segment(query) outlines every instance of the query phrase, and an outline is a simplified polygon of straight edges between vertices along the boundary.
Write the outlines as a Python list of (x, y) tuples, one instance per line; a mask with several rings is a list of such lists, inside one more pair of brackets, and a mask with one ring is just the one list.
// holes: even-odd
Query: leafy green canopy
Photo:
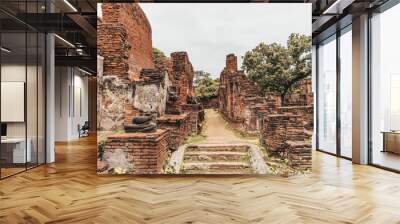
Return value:
[(210, 74), (206, 72), (202, 71), (195, 71), (194, 74), (194, 85), (195, 89), (196, 99), (200, 101), (207, 101), (218, 96), (219, 80), (220, 79), (212, 79)]
[(295, 91), (299, 80), (311, 77), (311, 39), (309, 36), (292, 33), (289, 37), (287, 42), (287, 46), (282, 46), (281, 44), (273, 43), (271, 44), (261, 43), (250, 51), (246, 52), (243, 61), (242, 67), (246, 72), (250, 80), (258, 84), (264, 91), (273, 92), (280, 94), (283, 103), (285, 96), (289, 93)]

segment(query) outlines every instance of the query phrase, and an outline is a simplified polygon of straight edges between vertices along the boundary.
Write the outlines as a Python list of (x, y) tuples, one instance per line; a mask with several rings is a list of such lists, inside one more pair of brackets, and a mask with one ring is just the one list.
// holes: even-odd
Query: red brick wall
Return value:
[(279, 156), (288, 160), (290, 166), (299, 170), (311, 169), (311, 157), (312, 153), (311, 144), (311, 136), (309, 132), (307, 132), (307, 127), (311, 128), (310, 132), (312, 132), (312, 124), (309, 126), (313, 118), (312, 106), (307, 107), (301, 106), (295, 107), (279, 107), (276, 114), (265, 115), (262, 119), (262, 127), (260, 137), (261, 144), (265, 146), (267, 151), (272, 155)]
[(237, 58), (234, 54), (230, 54), (226, 56), (226, 69), (229, 73), (233, 73), (237, 71), (238, 71), (237, 62)]
[(139, 80), (140, 72), (143, 68), (154, 68), (152, 52), (152, 36), (150, 24), (141, 8), (135, 3), (102, 3), (103, 17), (98, 21), (97, 34), (97, 42), (98, 52), (104, 59), (103, 77), (99, 78), (99, 90), (98, 94), (99, 102), (99, 130), (105, 131), (116, 130), (122, 130), (124, 122), (130, 122), (131, 118), (137, 115), (138, 111), (132, 106), (133, 85)]
[(233, 53), (226, 56), (226, 66), (220, 76), (219, 101), (219, 110), (224, 116), (228, 120), (232, 122), (234, 127), (248, 134), (257, 134), (258, 130), (254, 130), (257, 126), (257, 116), (253, 108), (259, 107), (259, 104), (264, 104), (264, 100), (257, 86), (249, 80), (243, 71), (237, 70), (237, 58)]
[(299, 89), (294, 93), (286, 97), (285, 105), (290, 105), (285, 107), (281, 107), (281, 100), (279, 95), (274, 93), (266, 93), (262, 94), (258, 87), (248, 79), (243, 71), (238, 71), (236, 57), (232, 54), (226, 56), (226, 66), (220, 76), (219, 101), (219, 110), (229, 122), (230, 121), (233, 127), (247, 134), (260, 135), (260, 141), (266, 148), (269, 153), (282, 156), (289, 161), (289, 165), (301, 169), (309, 169), (311, 166), (311, 145), (310, 145), (313, 127), (313, 95), (312, 91), (311, 80), (303, 80), (299, 82)]
[[(168, 151), (168, 131), (164, 130), (158, 130), (153, 133), (132, 133), (116, 134), (108, 136), (104, 146), (104, 157), (103, 170), (101, 174), (105, 174), (112, 173), (110, 174), (118, 173), (118, 170), (122, 170), (126, 174), (156, 174), (161, 173), (167, 161)], [(121, 160), (126, 162), (124, 163), (117, 163), (115, 168), (114, 166), (113, 160), (119, 161)], [(120, 158), (122, 155), (124, 158)]]
[(204, 111), (202, 105), (203, 104), (187, 104), (183, 106), (183, 111), (189, 114), (188, 125), (189, 130), (188, 130), (190, 134), (198, 134), (201, 132), (202, 128), (202, 123), (204, 119)]
[(284, 105), (289, 106), (295, 106), (302, 105), (304, 106), (313, 104), (313, 99), (312, 86), (311, 79), (304, 79), (306, 80), (301, 80), (298, 85), (298, 88), (296, 92), (289, 95), (285, 97), (285, 100)]
[(194, 96), (193, 80), (194, 74), (192, 65), (186, 52), (175, 52), (171, 54), (172, 66), (172, 71), (171, 80), (172, 88), (176, 93), (178, 97), (177, 101), (172, 102), (171, 101), (167, 107), (167, 113), (178, 114), (182, 113), (183, 109), (183, 105), (187, 104), (188, 98), (190, 96)]
[(151, 27), (144, 13), (138, 4), (126, 3), (102, 3), (102, 9), (103, 13), (102, 22), (98, 24), (98, 46), (99, 54), (104, 57), (104, 75), (128, 75), (131, 80), (138, 80), (140, 71), (143, 68), (154, 68), (154, 65), (152, 57), (152, 34)]
[(169, 137), (168, 144), (169, 148), (173, 151), (178, 149), (180, 145), (182, 145), (189, 132), (189, 116), (188, 112), (183, 114), (177, 115), (173, 115), (167, 114), (158, 118), (157, 119), (157, 124), (158, 128), (166, 130), (170, 131), (169, 132)]

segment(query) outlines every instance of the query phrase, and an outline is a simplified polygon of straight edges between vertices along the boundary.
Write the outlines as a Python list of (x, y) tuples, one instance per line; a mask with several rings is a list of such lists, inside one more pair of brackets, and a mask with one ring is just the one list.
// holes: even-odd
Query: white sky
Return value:
[(311, 35), (311, 4), (264, 4), (260, 3), (206, 4), (184, 4), (180, 3), (176, 4), (143, 3), (140, 4), (151, 24), (152, 30), (153, 46), (163, 51), (168, 55), (175, 51), (187, 51), (191, 61), (195, 70), (203, 70), (211, 73), (214, 77), (218, 77), (225, 65), (225, 56), (230, 53), (234, 53), (238, 56), (240, 68), (241, 62), (241, 58), (247, 50), (252, 49), (262, 41), (269, 43), (276, 42), (285, 44), (289, 35), (294, 32), (309, 35)]
[(245, 3), (173, 3), (139, 3), (150, 22), (152, 29), (153, 46), (163, 51), (169, 56), (170, 53), (177, 51), (187, 51), (194, 68), (194, 70), (203, 70), (212, 74), (213, 77), (218, 77), (225, 65), (225, 56), (230, 53), (234, 53), (238, 56), (239, 68), (241, 65), (241, 58), (245, 52), (252, 49), (261, 42), (265, 42), (269, 43), (276, 42), (285, 44), (290, 33), (299, 33), (311, 36), (311, 4), (297, 4), (293, 3), (287, 4)]

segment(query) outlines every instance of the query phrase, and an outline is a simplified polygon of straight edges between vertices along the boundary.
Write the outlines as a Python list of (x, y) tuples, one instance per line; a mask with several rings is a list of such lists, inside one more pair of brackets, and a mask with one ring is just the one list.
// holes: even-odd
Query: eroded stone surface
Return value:
[(158, 82), (149, 82), (151, 83), (145, 82), (136, 84), (134, 93), (133, 98), (133, 106), (142, 112), (146, 113), (150, 113), (155, 112), (159, 115), (163, 115), (165, 113), (168, 94), (168, 87), (171, 85), (167, 75), (163, 72), (163, 79)]

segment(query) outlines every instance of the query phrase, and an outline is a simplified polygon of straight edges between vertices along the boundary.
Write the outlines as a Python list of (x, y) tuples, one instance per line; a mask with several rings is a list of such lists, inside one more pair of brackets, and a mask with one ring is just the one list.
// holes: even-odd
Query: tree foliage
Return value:
[(207, 101), (218, 96), (219, 80), (220, 79), (212, 79), (210, 74), (206, 72), (202, 71), (195, 71), (194, 74), (194, 85), (195, 89), (196, 99), (202, 102)]
[(284, 98), (288, 93), (295, 91), (297, 85), (300, 80), (307, 78), (311, 76), (311, 39), (309, 36), (292, 33), (287, 40), (287, 46), (275, 43), (269, 44), (261, 43), (250, 51), (246, 52), (243, 61), (242, 68), (247, 72), (249, 79), (256, 83), (265, 91), (274, 92), (280, 94), (283, 104)]

